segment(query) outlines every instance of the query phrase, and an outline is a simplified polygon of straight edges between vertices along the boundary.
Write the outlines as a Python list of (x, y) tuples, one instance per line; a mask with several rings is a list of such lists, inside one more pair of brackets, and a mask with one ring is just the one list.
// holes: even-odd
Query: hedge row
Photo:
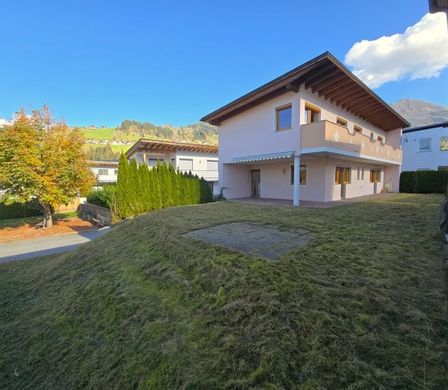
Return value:
[(212, 194), (208, 183), (204, 180), (190, 174), (186, 174), (176, 171), (172, 165), (160, 164), (151, 169), (145, 164), (138, 165), (135, 160), (129, 161), (122, 154), (119, 164), (119, 170), (115, 194), (112, 209), (115, 219), (119, 220), (146, 212), (179, 205), (184, 205), (204, 203), (212, 201)]
[(37, 216), (41, 215), (40, 210), (35, 207), (31, 204), (23, 204), (15, 203), (7, 205), (0, 203), (0, 219), (6, 219), (19, 218), (33, 216)]
[(448, 170), (426, 170), (424, 171), (406, 171), (401, 173), (400, 180), (400, 192), (409, 193), (445, 193), (448, 185)]

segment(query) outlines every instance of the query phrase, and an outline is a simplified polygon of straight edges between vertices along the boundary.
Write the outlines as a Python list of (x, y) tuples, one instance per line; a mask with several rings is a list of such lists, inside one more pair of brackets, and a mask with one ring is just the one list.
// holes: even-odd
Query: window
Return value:
[(370, 141), (373, 142), (374, 142), (375, 139), (374, 134), (372, 131), (370, 134)]
[(354, 125), (354, 130), (355, 134), (358, 133), (358, 134), (362, 134), (362, 128), (360, 126), (356, 125)]
[(193, 160), (191, 159), (181, 159), (183, 158), (179, 159), (179, 167), (177, 167), (181, 170), (188, 171), (192, 171), (193, 169)]
[(114, 171), (114, 175), (118, 175), (118, 169), (115, 169)]
[(420, 139), (419, 140), (418, 151), (421, 152), (427, 152), (431, 151), (431, 138), (422, 138)]
[(361, 178), (361, 172), (363, 168), (359, 167), (357, 169), (357, 180), (360, 180)]
[[(307, 166), (305, 165), (300, 165), (300, 184), (302, 185), (306, 185), (307, 181)], [(293, 185), (294, 183), (294, 165), (291, 165), (290, 176), (290, 184)]]
[(305, 123), (307, 124), (319, 121), (320, 119), (320, 109), (308, 103), (306, 103), (305, 106)]
[(148, 163), (149, 167), (153, 167), (158, 166), (156, 165), (160, 162), (163, 162), (163, 159), (155, 158), (148, 158)]
[(444, 136), (440, 137), (440, 151), (448, 151), (448, 138), (447, 136)]
[(351, 181), (351, 168), (345, 167), (336, 167), (335, 176), (335, 184), (349, 184)]
[(216, 160), (207, 160), (207, 170), (216, 171), (218, 170), (218, 161)]
[(344, 118), (337, 117), (337, 121), (336, 123), (341, 126), (346, 127), (348, 126), (348, 124), (347, 120), (343, 119)]
[(287, 130), (292, 128), (292, 107), (293, 106), (289, 105), (284, 107), (278, 108), (276, 110), (276, 127), (277, 131)]
[(98, 171), (98, 175), (108, 175), (108, 169), (99, 169)]
[(377, 138), (379, 142), (383, 144), (384, 142), (384, 137), (380, 136), (377, 137)]
[(371, 171), (370, 169), (370, 182), (372, 183), (376, 183), (381, 181), (381, 171), (376, 169), (372, 169)]

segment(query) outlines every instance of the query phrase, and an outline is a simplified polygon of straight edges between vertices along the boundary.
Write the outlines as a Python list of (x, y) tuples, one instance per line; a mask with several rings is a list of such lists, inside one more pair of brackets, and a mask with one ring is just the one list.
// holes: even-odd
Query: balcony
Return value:
[(399, 165), (402, 161), (402, 152), (401, 147), (396, 147), (376, 140), (372, 141), (369, 137), (363, 134), (350, 132), (347, 128), (327, 120), (301, 125), (301, 143), (302, 155), (313, 154), (331, 154), (364, 159), (388, 164)]

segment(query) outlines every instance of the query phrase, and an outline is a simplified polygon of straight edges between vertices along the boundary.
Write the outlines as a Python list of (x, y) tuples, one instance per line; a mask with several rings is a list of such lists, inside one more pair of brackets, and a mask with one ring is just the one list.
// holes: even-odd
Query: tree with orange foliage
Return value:
[(69, 128), (64, 122), (54, 122), (46, 106), (40, 110), (35, 110), (29, 117), (23, 110), (19, 112), (13, 124), (0, 128), (0, 189), (5, 191), (0, 201), (7, 204), (32, 202), (37, 205), (44, 217), (43, 227), (52, 227), (52, 213), (59, 205), (68, 204), (81, 193), (90, 189), (94, 182), (93, 174), (89, 168), (83, 148), (84, 142), (83, 136), (79, 130)]

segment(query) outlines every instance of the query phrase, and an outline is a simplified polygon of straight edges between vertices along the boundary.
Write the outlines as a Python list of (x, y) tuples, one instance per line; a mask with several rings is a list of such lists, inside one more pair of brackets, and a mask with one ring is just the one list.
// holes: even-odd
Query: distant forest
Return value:
[(203, 143), (216, 145), (218, 141), (217, 127), (200, 122), (191, 125), (178, 127), (170, 125), (159, 126), (148, 122), (143, 122), (132, 120), (124, 120), (117, 128), (107, 128), (87, 127), (81, 128), (87, 140), (87, 155), (90, 160), (106, 160), (117, 159), (122, 151), (126, 150), (130, 147), (129, 143), (133, 143), (140, 138), (144, 138), (182, 142)]
[(116, 128), (117, 136), (120, 132), (123, 135), (128, 135), (137, 133), (142, 137), (154, 137), (167, 140), (189, 142), (195, 142), (213, 144), (217, 144), (217, 127), (200, 122), (187, 126), (177, 127), (169, 125), (160, 126), (147, 122), (141, 122), (133, 120), (124, 120), (121, 125)]

